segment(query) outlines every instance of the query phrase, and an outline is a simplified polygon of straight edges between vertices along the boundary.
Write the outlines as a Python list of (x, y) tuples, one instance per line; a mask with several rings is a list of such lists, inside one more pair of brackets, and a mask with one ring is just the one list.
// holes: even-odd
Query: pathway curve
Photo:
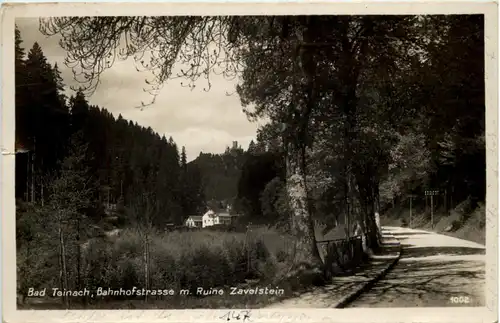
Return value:
[(425, 231), (394, 227), (384, 227), (383, 231), (390, 233), (400, 240), (402, 248), (401, 258), (396, 266), (381, 280), (347, 307), (417, 307), (421, 306), (430, 307), (457, 306), (485, 306), (485, 246), (469, 241)]
[(335, 308), (348, 302), (349, 298), (354, 296), (365, 288), (370, 283), (390, 267), (398, 258), (400, 254), (399, 242), (389, 233), (383, 234), (384, 245), (378, 254), (370, 256), (370, 261), (360, 266), (349, 275), (333, 277), (331, 283), (322, 287), (315, 287), (306, 292), (300, 292), (295, 296), (270, 305), (266, 308)]

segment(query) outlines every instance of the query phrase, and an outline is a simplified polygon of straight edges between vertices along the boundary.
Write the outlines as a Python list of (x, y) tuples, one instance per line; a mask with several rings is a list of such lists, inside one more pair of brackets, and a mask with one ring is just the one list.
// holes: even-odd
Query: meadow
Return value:
[[(112, 237), (93, 238), (82, 247), (82, 258), (79, 264), (72, 254), (69, 272), (69, 288), (80, 289), (86, 288), (94, 291), (101, 287), (105, 289), (142, 289), (157, 290), (172, 289), (177, 293), (181, 290), (190, 290), (190, 296), (181, 295), (169, 296), (149, 296), (147, 300), (141, 296), (111, 296), (71, 300), (71, 308), (183, 308), (220, 307), (257, 306), (274, 301), (278, 295), (245, 295), (239, 296), (219, 295), (201, 296), (196, 294), (197, 289), (201, 287), (205, 290), (219, 288), (229, 292), (231, 286), (246, 288), (274, 288), (287, 284), (282, 281), (291, 266), (293, 245), (291, 237), (261, 226), (247, 232), (229, 232), (209, 230), (178, 232), (150, 232), (147, 238), (138, 230), (127, 228)], [(43, 273), (54, 278), (61, 273), (56, 261)], [(38, 288), (48, 288), (59, 287), (57, 279), (52, 279), (46, 284), (42, 283)], [(59, 308), (61, 299), (51, 298), (42, 303), (45, 309), (48, 303), (54, 303), (54, 308)], [(36, 308), (36, 304), (29, 299), (21, 308)], [(286, 294), (278, 297), (288, 297), (292, 291), (290, 287), (284, 287)], [(75, 263), (80, 266), (80, 270), (74, 269)], [(55, 252), (51, 259), (59, 258)]]

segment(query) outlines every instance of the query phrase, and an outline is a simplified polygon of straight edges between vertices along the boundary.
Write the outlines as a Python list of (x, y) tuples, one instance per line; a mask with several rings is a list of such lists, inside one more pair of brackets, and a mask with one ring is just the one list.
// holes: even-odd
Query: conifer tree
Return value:
[[(59, 245), (60, 268), (62, 273), (61, 288), (65, 289), (82, 287), (81, 245), (85, 238), (85, 223), (88, 219), (88, 210), (92, 203), (93, 187), (93, 178), (88, 167), (88, 146), (85, 142), (82, 132), (76, 132), (70, 139), (68, 156), (63, 159), (60, 174), (58, 178), (54, 180), (50, 188), (51, 194), (49, 209), (50, 208), (52, 216), (52, 220), (57, 229)], [(70, 305), (69, 300), (66, 296), (64, 300), (66, 307)]]

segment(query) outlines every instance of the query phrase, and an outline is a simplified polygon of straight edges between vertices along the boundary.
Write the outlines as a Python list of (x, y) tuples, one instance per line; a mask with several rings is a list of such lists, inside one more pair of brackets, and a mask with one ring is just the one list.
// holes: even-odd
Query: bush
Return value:
[(231, 232), (236, 231), (234, 226), (230, 225), (222, 224), (215, 224), (217, 225), (209, 226), (202, 229), (205, 230), (210, 231), (214, 231)]
[[(275, 277), (281, 262), (288, 258), (282, 236), (265, 228), (247, 233), (212, 231), (208, 230), (179, 232), (151, 233), (149, 237), (149, 289), (189, 289), (194, 292), (198, 287), (210, 288), (214, 287), (233, 286), (243, 282), (248, 278), (256, 278), (266, 281)], [(99, 287), (115, 289), (123, 288), (128, 289), (134, 287), (141, 288), (145, 287), (144, 245), (142, 237), (136, 230), (125, 229), (112, 239), (108, 238), (92, 238), (81, 245), (82, 256), (80, 271), (82, 287), (95, 290)], [(29, 287), (41, 288), (45, 287), (49, 288), (60, 285), (60, 268), (57, 243), (54, 239), (37, 240), (22, 245), (18, 251), (18, 269), (19, 281), (18, 292), (23, 295)], [(68, 287), (76, 289), (77, 281), (76, 254), (77, 246), (72, 239), (67, 245), (67, 269)], [(29, 230), (19, 231), (26, 236)]]
[(58, 240), (52, 237), (53, 222), (47, 220), (48, 214), (44, 213), (44, 209), (35, 210), (35, 206), (30, 203), (20, 203), (17, 208), (16, 217), (16, 263), (17, 285), (17, 293), (22, 294), (23, 302), (29, 288), (33, 288), (37, 289), (46, 288), (50, 289), (59, 285), (59, 257)]
[[(194, 291), (199, 287), (209, 288), (231, 285), (241, 282), (248, 277), (266, 278), (276, 272), (275, 265), (276, 261), (262, 240), (254, 237), (249, 238), (243, 233), (218, 232), (206, 230), (202, 231), (154, 233), (150, 235), (150, 262), (149, 266), (150, 288), (162, 289), (167, 287)], [(124, 230), (114, 243), (103, 240), (93, 242), (86, 250), (85, 258), (87, 283), (90, 287), (103, 286), (129, 288), (136, 286), (140, 288), (145, 285), (144, 278), (143, 241), (138, 233), (131, 230)]]

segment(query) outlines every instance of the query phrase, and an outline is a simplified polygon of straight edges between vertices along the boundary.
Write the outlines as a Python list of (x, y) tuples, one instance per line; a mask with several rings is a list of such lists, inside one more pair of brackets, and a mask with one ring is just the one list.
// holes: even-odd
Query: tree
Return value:
[(68, 124), (68, 114), (62, 93), (63, 89), (58, 69), (49, 64), (40, 46), (36, 42), (32, 47), (27, 56), (21, 47), (22, 41), (20, 33), (16, 30), (15, 58), (16, 108), (16, 138), (17, 148), (21, 147), (29, 151), (29, 155), (25, 154), (16, 158), (16, 174), (19, 185), (16, 185), (16, 196), (27, 195), (29, 185), (33, 201), (39, 198), (43, 201), (46, 198), (41, 178), (44, 173), (57, 171), (59, 161), (64, 155), (64, 148), (67, 136), (66, 131)]
[[(269, 182), (278, 177), (284, 178), (284, 166), (280, 161), (280, 156), (275, 153), (269, 152), (257, 155), (250, 155), (242, 166), (241, 171), (241, 175), (238, 182), (238, 189), (237, 194), (238, 200), (241, 200), (240, 206), (246, 207), (239, 210), (254, 223), (269, 223), (265, 215), (270, 212), (263, 212), (261, 199), (261, 195), (264, 194), (265, 189)], [(268, 199), (274, 199), (270, 195)], [(270, 208), (266, 207), (266, 211)]]
[[(481, 142), (484, 132), (484, 40), (483, 17), (479, 15), (465, 16), (430, 16), (420, 17), (419, 22), (424, 27), (421, 31), (427, 41), (421, 44), (420, 56), (406, 62), (395, 76), (394, 86), (385, 88), (385, 107), (391, 103), (395, 107), (387, 110), (386, 122), (382, 123), (396, 135), (387, 136), (394, 145), (387, 150), (390, 156), (387, 165), (392, 168), (383, 171), (381, 189), (387, 203), (388, 193), (395, 200), (409, 193), (423, 194), (423, 190), (429, 187), (438, 188), (447, 195), (444, 207), (448, 208), (455, 201), (461, 201), (471, 194), (480, 199), (485, 188), (484, 155), (484, 146)], [(469, 166), (467, 172), (463, 167), (465, 163)]]
[[(93, 178), (89, 172), (87, 165), (87, 146), (83, 140), (83, 136), (80, 132), (73, 135), (70, 141), (70, 153), (62, 162), (61, 174), (53, 183), (50, 188), (51, 192), (49, 207), (53, 215), (53, 221), (57, 228), (59, 245), (59, 254), (61, 273), (61, 288), (65, 290), (69, 289), (70, 285), (69, 279), (74, 277), (76, 283), (73, 285), (77, 288), (82, 288), (81, 261), (81, 246), (84, 236), (84, 227), (83, 223), (87, 220), (87, 211), (91, 204)], [(76, 248), (76, 262), (72, 263), (68, 262), (68, 256)], [(70, 305), (68, 297), (64, 297), (66, 308)], [(72, 277), (68, 276), (76, 275)]]
[(204, 195), (207, 200), (212, 200), (221, 201), (233, 199), (237, 194), (237, 189), (238, 181), (241, 175), (241, 170), (248, 156), (240, 148), (234, 149), (230, 149), (228, 147), (227, 151), (222, 154), (209, 154), (201, 153), (196, 159), (189, 163), (188, 165), (195, 164), (199, 170), (202, 177), (202, 181), (204, 188)]
[(276, 177), (268, 182), (260, 195), (261, 208), (263, 217), (265, 219), (271, 224), (277, 224), (282, 230), (288, 231), (289, 229), (288, 217), (290, 212), (287, 200), (286, 186), (282, 178)]
[(189, 163), (187, 167), (187, 181), (186, 179), (187, 188), (185, 192), (187, 199), (188, 203), (187, 204), (186, 215), (199, 214), (205, 211), (205, 204), (206, 199), (203, 181), (202, 175), (200, 169), (197, 164), (193, 163)]
[[(130, 215), (133, 219), (135, 228), (142, 241), (143, 252), (144, 280), (144, 289), (150, 289), (150, 251), (151, 235), (154, 231), (153, 216), (154, 218), (154, 199), (149, 193), (143, 193), (140, 197), (135, 200), (134, 203), (130, 209), (131, 213)], [(144, 300), (146, 303), (148, 299), (147, 292), (144, 296)]]
[(187, 160), (186, 151), (184, 146), (182, 146), (181, 153), (181, 168), (185, 173), (187, 170)]
[(247, 150), (249, 154), (255, 154), (256, 152), (256, 145), (254, 141), (252, 139), (249, 144), (248, 150)]
[[(31, 148), (29, 138), (29, 115), (28, 106), (26, 103), (26, 95), (25, 74), (26, 70), (25, 65), (25, 53), (22, 47), (22, 40), (20, 32), (16, 25), (15, 32), (15, 103), (16, 107), (15, 120), (15, 127), (16, 149), (21, 148), (27, 149)], [(15, 159), (16, 165), (16, 197), (23, 197), (27, 201), (29, 200), (28, 196), (29, 178), (29, 161), (30, 156), (27, 154), (17, 155)]]
[(68, 113), (61, 91), (61, 84), (59, 79), (58, 70), (51, 66), (48, 62), (40, 46), (36, 42), (29, 52), (25, 64), (25, 88), (27, 97), (24, 99), (30, 104), (25, 108), (33, 111), (28, 112), (30, 116), (24, 126), (28, 129), (29, 145), (36, 153), (36, 169), (42, 172), (56, 168), (57, 160), (62, 157), (64, 142), (60, 141), (64, 139), (60, 129), (65, 129), (68, 123)]

